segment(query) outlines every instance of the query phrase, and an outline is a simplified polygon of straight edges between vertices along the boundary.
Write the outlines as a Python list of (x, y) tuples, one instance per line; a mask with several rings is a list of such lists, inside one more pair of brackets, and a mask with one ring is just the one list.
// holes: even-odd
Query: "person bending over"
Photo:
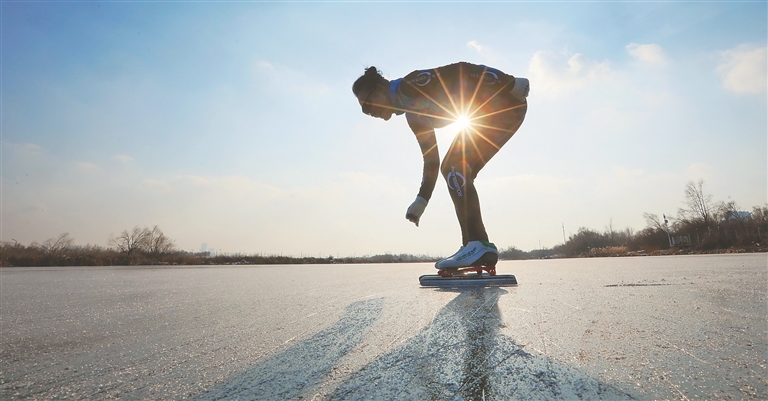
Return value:
[[(455, 254), (436, 263), (436, 269), (452, 269), (475, 266), (495, 266), (498, 259), (497, 247), (490, 241), (482, 220), (480, 205), (474, 181), (480, 171), (521, 126), (527, 110), (528, 79), (514, 77), (494, 68), (462, 62), (436, 68), (414, 71), (402, 78), (388, 81), (375, 66), (369, 67), (353, 84), (352, 90), (365, 114), (388, 121), (393, 115), (405, 115), (408, 125), (415, 135), (423, 156), (423, 173), (421, 186), (415, 201), (407, 208), (406, 218), (417, 226), (433, 192), (439, 172), (446, 181), (461, 229), (462, 245)], [(441, 164), (434, 130), (448, 125), (460, 119), (468, 120), (468, 125), (457, 133)]]

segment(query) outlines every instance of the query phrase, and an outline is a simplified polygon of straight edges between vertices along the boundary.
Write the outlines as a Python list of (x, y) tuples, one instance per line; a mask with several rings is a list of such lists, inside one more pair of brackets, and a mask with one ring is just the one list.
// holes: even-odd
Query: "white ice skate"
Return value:
[(419, 279), (421, 285), (427, 287), (442, 287), (451, 288), (464, 287), (513, 286), (518, 284), (514, 275), (497, 275), (495, 266), (498, 260), (498, 251), (494, 244), (484, 241), (471, 241), (452, 256), (436, 263), (435, 267), (439, 270), (437, 275), (423, 275)]
[(456, 269), (469, 267), (494, 266), (498, 260), (498, 250), (494, 244), (486, 241), (470, 241), (467, 245), (463, 246), (453, 255), (436, 263), (435, 267), (440, 270), (449, 269)]

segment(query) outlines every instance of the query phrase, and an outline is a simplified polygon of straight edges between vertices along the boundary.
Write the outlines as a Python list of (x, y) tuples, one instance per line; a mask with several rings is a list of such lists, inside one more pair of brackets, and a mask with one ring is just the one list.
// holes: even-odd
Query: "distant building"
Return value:
[(740, 221), (751, 220), (751, 213), (746, 211), (734, 211), (727, 214), (726, 220), (731, 221), (735, 220)]

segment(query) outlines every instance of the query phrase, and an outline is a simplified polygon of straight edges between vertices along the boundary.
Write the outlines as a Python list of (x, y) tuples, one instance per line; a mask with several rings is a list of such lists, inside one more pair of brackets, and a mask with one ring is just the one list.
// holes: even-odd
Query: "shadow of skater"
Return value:
[(502, 322), (497, 300), (508, 291), (497, 287), (468, 289), (464, 290), (440, 311), (432, 323), (404, 345), (367, 365), (341, 385), (329, 398), (346, 400), (381, 399), (481, 400), (486, 399), (633, 399), (630, 395), (609, 387), (577, 370), (543, 356), (529, 354), (514, 342), (498, 332)]
[(199, 395), (196, 399), (201, 400), (283, 400), (300, 398), (306, 394), (313, 394), (340, 359), (361, 342), (367, 329), (379, 318), (383, 307), (383, 298), (354, 302), (346, 307), (346, 312), (337, 323), (302, 342), (290, 347), (281, 353), (267, 358), (245, 372), (227, 378), (225, 382)]

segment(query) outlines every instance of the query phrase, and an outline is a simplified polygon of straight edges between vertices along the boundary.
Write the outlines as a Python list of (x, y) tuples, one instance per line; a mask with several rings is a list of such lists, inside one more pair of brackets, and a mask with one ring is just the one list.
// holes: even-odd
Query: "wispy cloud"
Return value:
[(123, 164), (127, 164), (135, 160), (131, 157), (127, 155), (121, 154), (116, 154), (112, 156), (112, 159), (117, 162)]
[(656, 44), (643, 44), (632, 43), (626, 46), (626, 48), (630, 55), (641, 62), (653, 65), (665, 65), (667, 62), (664, 52), (660, 46)]
[(767, 85), (766, 75), (767, 65), (767, 56), (766, 47), (756, 47), (745, 43), (734, 48), (722, 52), (722, 63), (716, 68), (717, 72), (720, 76), (723, 87), (727, 90), (735, 93), (746, 94), (752, 94), (765, 93)]
[(504, 60), (505, 58), (503, 53), (498, 52), (494, 46), (484, 42), (482, 43), (473, 39), (466, 43), (465, 49), (466, 47), (468, 50), (468, 55), (474, 62), (493, 66), (499, 68), (507, 64)]
[(331, 91), (328, 85), (306, 74), (302, 70), (283, 65), (277, 64), (265, 60), (261, 60), (254, 63), (251, 75), (253, 80), (261, 85), (267, 85), (272, 89), (279, 92), (287, 91), (298, 94), (311, 100), (328, 96)]
[(97, 171), (99, 170), (99, 166), (94, 163), (88, 162), (78, 162), (74, 165), (76, 165), (77, 169), (82, 171), (89, 172)]
[(577, 180), (570, 177), (532, 174), (520, 174), (512, 176), (498, 177), (488, 182), (488, 185), (491, 190), (498, 190), (502, 189), (511, 190), (521, 193), (547, 194), (549, 195), (561, 193), (568, 190), (572, 190), (578, 187), (582, 184)]
[(287, 194), (285, 190), (260, 182), (244, 176), (216, 176), (182, 175), (163, 180), (151, 179), (144, 180), (145, 184), (164, 192), (171, 192), (178, 196), (185, 197), (191, 196), (202, 201), (201, 203), (216, 204), (216, 202), (232, 202), (236, 200), (247, 200), (255, 205), (286, 198)]
[(475, 49), (478, 53), (482, 53), (482, 51), (484, 47), (479, 44), (476, 40), (472, 40), (467, 43), (467, 46)]
[(534, 54), (529, 66), (529, 76), (532, 82), (531, 86), (538, 92), (553, 94), (560, 94), (583, 88), (588, 84), (612, 76), (612, 71), (609, 61), (599, 62), (590, 59), (584, 55), (577, 53), (569, 56), (548, 51), (540, 51)]
[(690, 179), (703, 178), (709, 178), (714, 174), (714, 169), (710, 166), (706, 164), (702, 163), (695, 163), (690, 165), (685, 169), (685, 173), (686, 177)]
[(21, 156), (27, 156), (42, 155), (44, 151), (42, 147), (36, 144), (32, 143), (23, 143), (5, 142), (5, 140), (2, 144), (2, 148), (7, 155), (8, 153), (15, 154)]

